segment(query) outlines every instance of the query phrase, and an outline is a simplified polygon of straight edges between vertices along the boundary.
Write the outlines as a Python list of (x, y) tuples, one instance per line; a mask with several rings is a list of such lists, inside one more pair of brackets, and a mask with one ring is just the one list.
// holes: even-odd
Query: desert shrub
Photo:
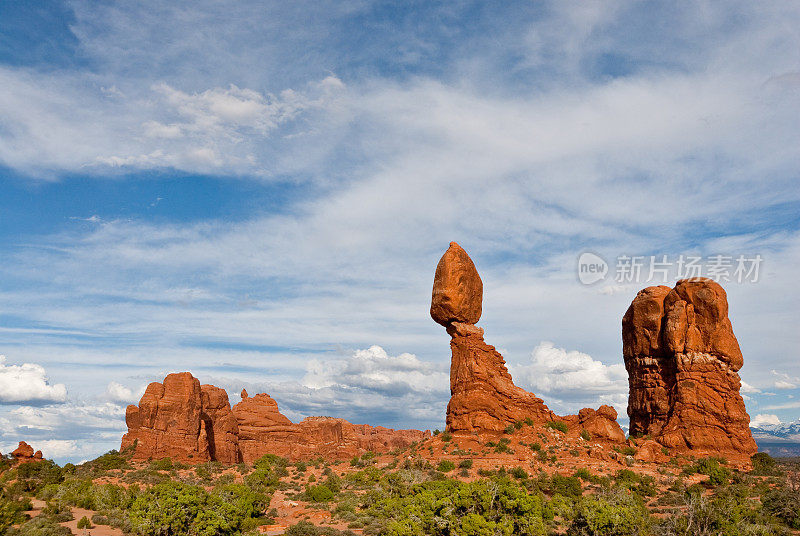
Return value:
[(650, 533), (651, 520), (650, 515), (643, 503), (634, 495), (621, 489), (604, 494), (582, 498), (578, 504), (576, 514), (567, 531), (567, 535), (582, 536), (631, 536), (646, 535)]
[(105, 471), (119, 469), (128, 469), (130, 468), (127, 457), (115, 450), (112, 450), (83, 465), (94, 470)]
[(777, 488), (768, 490), (762, 495), (761, 500), (765, 510), (779, 519), (792, 529), (800, 529), (800, 490), (794, 489), (786, 485)]
[(9, 527), (15, 524), (21, 523), (26, 519), (24, 513), (27, 510), (32, 506), (29, 500), (16, 500), (9, 497), (3, 489), (0, 493), (0, 535)]
[(542, 444), (538, 442), (534, 442), (529, 445), (532, 451), (537, 452), (542, 450)]
[(318, 503), (327, 502), (333, 500), (335, 496), (332, 490), (322, 483), (321, 485), (312, 485), (307, 487), (305, 494), (305, 500)]
[(504, 429), (504, 433), (507, 434), (514, 434), (512, 433), (516, 430), (515, 429), (514, 425), (509, 425)]
[(351, 531), (341, 531), (332, 527), (319, 527), (307, 521), (301, 521), (296, 524), (288, 527), (285, 533), (286, 536), (346, 536), (355, 534)]
[(583, 467), (576, 470), (573, 476), (587, 482), (594, 482), (598, 479), (588, 470), (590, 469)]
[(724, 461), (719, 458), (714, 457), (700, 458), (691, 466), (684, 470), (685, 473), (690, 474), (698, 473), (709, 476), (708, 483), (714, 486), (720, 485), (728, 482), (731, 476), (731, 471), (727, 468), (723, 466)]
[(28, 492), (35, 493), (48, 484), (58, 484), (64, 480), (63, 470), (53, 462), (49, 460), (44, 460), (40, 461), (24, 463), (19, 465), (16, 470), (17, 483), (23, 491)]
[(473, 460), (471, 459), (465, 459), (460, 461), (458, 467), (464, 469), (471, 469), (473, 466)]
[(77, 529), (88, 529), (93, 528), (92, 524), (88, 517), (84, 516), (78, 521), (77, 525)]
[(340, 477), (331, 471), (330, 471), (327, 477), (323, 483), (332, 491), (336, 493), (340, 492), (342, 488), (342, 482)]
[(748, 488), (743, 486), (724, 488), (718, 495), (711, 498), (704, 496), (701, 491), (684, 493), (683, 505), (659, 522), (658, 533), (664, 536), (739, 536), (743, 535), (764, 536), (784, 533), (779, 528), (773, 525), (757, 503), (750, 500)]
[(374, 496), (366, 513), (372, 521), (365, 525), (365, 533), (398, 535), (413, 535), (420, 534), (443, 535), (519, 534), (524, 535), (546, 535), (546, 520), (551, 518), (540, 495), (528, 493), (522, 486), (507, 478), (496, 477), (491, 480), (483, 480), (467, 483), (454, 480), (432, 481), (415, 484), (398, 496)]
[(590, 441), (591, 439), (591, 435), (587, 430), (583, 429), (581, 432), (580, 437), (586, 441)]
[(566, 433), (568, 429), (567, 424), (561, 421), (551, 421), (546, 421), (545, 426), (547, 427), (561, 432)]
[(509, 446), (510, 440), (507, 438), (501, 438), (498, 443), (494, 448), (495, 453), (513, 453), (513, 450)]
[(96, 525), (110, 525), (110, 522), (108, 517), (104, 515), (100, 514), (94, 514), (91, 519), (91, 522)]
[(509, 472), (510, 475), (515, 478), (521, 480), (527, 479), (529, 475), (528, 474), (522, 467), (513, 467)]
[(449, 442), (452, 440), (452, 436), (448, 431), (447, 433), (446, 431), (441, 434), (441, 438), (443, 442)]
[(752, 466), (753, 466), (751, 474), (759, 476), (773, 476), (781, 473), (774, 458), (772, 458), (768, 453), (760, 452), (751, 457)]
[(281, 481), (277, 473), (270, 468), (261, 466), (244, 477), (243, 481), (245, 485), (254, 490), (264, 492), (269, 489), (275, 489)]
[(446, 473), (451, 471), (455, 469), (455, 465), (452, 461), (444, 459), (440, 461), (436, 469), (442, 473)]
[(45, 515), (40, 515), (24, 523), (18, 528), (10, 528), (5, 532), (5, 536), (72, 536), (71, 530), (58, 524), (58, 522)]
[(57, 522), (63, 522), (70, 521), (74, 519), (71, 509), (66, 505), (58, 503), (50, 502), (41, 510), (41, 515)]
[(233, 484), (225, 486), (211, 493), (201, 487), (175, 482), (165, 482), (152, 487), (140, 493), (132, 503), (129, 513), (131, 533), (145, 535), (167, 535), (171, 536), (233, 534), (239, 532), (243, 526), (263, 504), (262, 496), (254, 492), (246, 486)]
[(582, 497), (582, 485), (580, 479), (574, 476), (565, 476), (554, 473), (549, 479), (546, 475), (540, 476), (537, 483), (541, 489), (552, 495), (559, 495), (570, 498), (576, 499)]

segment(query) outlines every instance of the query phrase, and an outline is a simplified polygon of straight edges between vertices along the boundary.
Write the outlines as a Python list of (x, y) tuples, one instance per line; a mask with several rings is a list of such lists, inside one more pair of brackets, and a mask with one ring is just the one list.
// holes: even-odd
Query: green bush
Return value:
[(527, 479), (529, 475), (528, 474), (522, 467), (513, 467), (509, 472), (510, 475), (515, 478), (521, 480)]
[(436, 468), (439, 472), (445, 473), (449, 472), (455, 469), (455, 465), (452, 461), (444, 459), (440, 461)]
[(709, 476), (708, 483), (714, 486), (717, 486), (728, 482), (731, 477), (731, 471), (727, 468), (723, 466), (724, 460), (714, 457), (707, 457), (699, 460), (684, 471), (688, 474), (692, 474), (697, 473)]
[(623, 491), (618, 490), (606, 494), (582, 498), (578, 504), (577, 513), (567, 531), (567, 535), (582, 536), (642, 536), (650, 534), (651, 519), (649, 513), (643, 503), (634, 495)]
[(305, 494), (305, 499), (310, 502), (322, 503), (323, 502), (328, 502), (334, 499), (335, 495), (333, 491), (322, 483), (321, 485), (312, 485), (307, 487)]
[(58, 522), (45, 515), (40, 515), (22, 524), (18, 529), (10, 528), (5, 531), (5, 536), (72, 536), (71, 530), (58, 524)]
[(497, 477), (490, 480), (481, 480), (468, 483), (452, 480), (432, 481), (415, 484), (393, 496), (373, 496), (365, 513), (372, 522), (365, 525), (365, 533), (394, 535), (475, 535), (512, 534), (544, 536), (546, 532), (546, 519), (550, 518), (541, 495), (528, 493), (526, 489), (506, 477)]
[(752, 456), (751, 460), (753, 468), (751, 472), (752, 474), (762, 476), (770, 476), (780, 474), (780, 470), (777, 466), (775, 459), (771, 457), (768, 453), (760, 452)]
[(784, 485), (778, 488), (769, 490), (763, 494), (761, 499), (765, 510), (779, 519), (793, 529), (800, 529), (800, 489), (793, 489), (788, 486)]
[(175, 482), (165, 482), (152, 487), (140, 493), (132, 503), (129, 513), (131, 532), (142, 535), (197, 536), (211, 536), (238, 533), (263, 507), (265, 498), (244, 485), (231, 484), (209, 493), (203, 487)]
[(580, 437), (586, 441), (590, 441), (591, 439), (591, 434), (585, 429), (581, 431)]
[(88, 517), (84, 516), (78, 521), (77, 525), (77, 529), (89, 529), (93, 528), (92, 524)]
[(473, 466), (473, 460), (471, 459), (465, 459), (460, 461), (458, 467), (464, 469), (471, 469)]
[(447, 433), (446, 431), (441, 434), (441, 438), (443, 442), (449, 442), (452, 440), (452, 436), (448, 431)]
[(545, 427), (553, 429), (559, 431), (563, 433), (567, 433), (568, 428), (566, 423), (562, 421), (551, 421), (546, 422)]
[(26, 519), (24, 512), (30, 508), (31, 504), (29, 500), (15, 500), (7, 496), (4, 490), (0, 494), (0, 535), (9, 527), (15, 524), (21, 523)]

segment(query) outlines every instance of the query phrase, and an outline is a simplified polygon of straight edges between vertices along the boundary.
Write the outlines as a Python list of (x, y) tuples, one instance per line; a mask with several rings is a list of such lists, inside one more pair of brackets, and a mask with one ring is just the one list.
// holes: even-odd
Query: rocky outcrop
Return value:
[(225, 463), (236, 463), (238, 459), (238, 448), (236, 444), (238, 432), (225, 391), (210, 385), (201, 386), (199, 381), (188, 372), (168, 374), (162, 383), (154, 382), (148, 386), (138, 406), (129, 405), (126, 412), (126, 422), (128, 429), (122, 440), (122, 449), (135, 446), (134, 459), (157, 459), (169, 457), (180, 461), (196, 463), (215, 460)]
[(597, 439), (624, 441), (625, 437), (616, 420), (616, 411), (605, 405), (598, 410), (584, 409), (578, 416), (559, 418), (535, 395), (515, 385), (502, 355), (484, 341), (482, 329), (474, 325), (480, 319), (482, 308), (482, 282), (472, 260), (458, 244), (453, 241), (437, 265), (432, 293), (431, 316), (436, 322), (445, 326), (451, 338), (451, 359), (450, 378), (451, 398), (447, 406), (446, 426), (448, 431), (469, 433), (501, 432), (511, 425), (524, 421), (540, 425), (552, 420), (560, 420), (574, 427), (591, 428)]
[(10, 453), (15, 460), (21, 462), (25, 462), (38, 461), (43, 459), (43, 453), (39, 450), (34, 452), (34, 449), (24, 441), (20, 441), (17, 448)]
[(368, 451), (385, 452), (431, 436), (429, 431), (401, 430), (352, 424), (344, 420), (327, 417), (310, 417), (299, 423), (294, 423), (279, 412), (277, 403), (267, 394), (258, 394), (252, 397), (242, 390), (242, 401), (231, 408), (226, 391), (212, 385), (202, 385), (188, 372), (167, 375), (163, 383), (151, 383), (137, 406), (132, 405), (127, 408), (126, 420), (129, 429), (122, 441), (122, 449), (133, 448), (135, 461), (168, 457), (187, 463), (214, 461), (230, 464), (242, 461), (250, 463), (268, 453), (296, 460), (321, 456), (339, 459), (352, 457)]
[(622, 320), (623, 353), (629, 377), (629, 400), (630, 432), (632, 436), (648, 436), (671, 450), (752, 455), (757, 449), (749, 428), (749, 417), (739, 390), (741, 385), (738, 370), (742, 367), (743, 358), (729, 319), (726, 293), (719, 284), (709, 279), (680, 280), (673, 289), (665, 286), (650, 287), (638, 292)]
[(582, 408), (577, 415), (566, 416), (561, 418), (561, 420), (581, 431), (578, 433), (586, 432), (592, 441), (604, 440), (614, 442), (624, 442), (626, 438), (624, 433), (619, 425), (617, 421), (618, 414), (614, 408), (608, 405), (601, 405), (597, 410), (590, 408)]
[(342, 419), (327, 417), (309, 417), (298, 423), (294, 423), (280, 413), (277, 403), (269, 395), (261, 393), (251, 397), (246, 396), (232, 408), (239, 426), (239, 443), (243, 460), (249, 463), (268, 453), (272, 453), (291, 459), (306, 459), (318, 456), (337, 459), (347, 458), (362, 454), (367, 451), (384, 452), (400, 447), (406, 447), (412, 443), (430, 437), (430, 433), (416, 430), (397, 430), (376, 426), (352, 424)]

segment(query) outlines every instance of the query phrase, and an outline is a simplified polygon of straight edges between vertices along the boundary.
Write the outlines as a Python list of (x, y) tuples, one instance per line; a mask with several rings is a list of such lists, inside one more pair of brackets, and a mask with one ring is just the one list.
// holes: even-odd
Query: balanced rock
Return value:
[(749, 418), (739, 391), (741, 384), (738, 372), (744, 361), (729, 318), (726, 292), (718, 283), (706, 278), (679, 281), (673, 289), (665, 286), (650, 287), (638, 292), (622, 320), (623, 355), (629, 376), (629, 400), (630, 434), (635, 437), (648, 435), (669, 450), (752, 455), (757, 449), (749, 428)]
[(483, 285), (482, 281), (472, 261), (465, 251), (455, 242), (451, 242), (449, 248), (441, 258), (437, 266), (435, 274), (430, 313), (433, 319), (441, 325), (446, 326), (453, 322), (459, 322), (469, 324), (476, 324), (481, 317)]
[[(616, 421), (616, 412), (608, 406), (584, 414), (584, 418), (559, 418), (535, 395), (515, 385), (502, 355), (484, 341), (482, 329), (473, 324), (480, 319), (482, 304), (482, 283), (474, 264), (465, 251), (456, 242), (452, 242), (437, 265), (432, 293), (431, 316), (436, 322), (445, 326), (451, 338), (450, 399), (447, 407), (446, 424), (447, 431), (464, 433), (501, 432), (509, 426), (525, 421), (540, 425), (558, 419), (574, 427), (587, 425), (595, 431), (597, 438), (613, 441), (624, 441), (624, 434)], [(614, 416), (609, 420), (609, 412), (603, 408), (609, 408)]]

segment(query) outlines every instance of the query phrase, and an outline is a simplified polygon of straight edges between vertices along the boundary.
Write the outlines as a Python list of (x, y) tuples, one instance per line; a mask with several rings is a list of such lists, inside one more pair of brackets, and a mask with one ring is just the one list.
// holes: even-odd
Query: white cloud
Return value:
[(6, 357), (0, 354), (0, 403), (10, 404), (51, 402), (60, 403), (66, 401), (67, 391), (64, 384), (50, 384), (46, 375), (46, 371), (42, 366), (32, 363), (25, 363), (21, 365), (5, 365)]
[(357, 388), (387, 394), (402, 394), (412, 392), (449, 392), (449, 374), (433, 364), (421, 362), (416, 356), (406, 353), (390, 357), (382, 347), (374, 345), (366, 349), (357, 350), (348, 359), (324, 362), (319, 360), (310, 361), (308, 371), (301, 382), (304, 386), (314, 389), (332, 387)]
[(573, 411), (588, 403), (595, 406), (604, 403), (609, 403), (617, 407), (618, 412), (622, 410), (627, 399), (628, 386), (627, 373), (622, 363), (607, 365), (585, 353), (555, 347), (552, 342), (544, 341), (533, 350), (530, 364), (513, 367), (512, 373), (521, 385), (528, 386), (534, 393), (548, 401), (549, 397), (555, 398), (555, 402)]
[(762, 427), (765, 425), (780, 425), (781, 422), (777, 415), (771, 414), (759, 414), (752, 418), (751, 417), (750, 427)]
[(743, 380), (741, 382), (740, 393), (753, 394), (762, 392), (761, 390), (749, 384)]
[(125, 405), (130, 404), (137, 404), (144, 392), (145, 388), (144, 385), (135, 392), (131, 389), (115, 381), (110, 381), (107, 386), (104, 394), (104, 398), (112, 402)]
[[(78, 442), (73, 440), (38, 440), (29, 442), (33, 449), (42, 451), (43, 456), (48, 459), (69, 457), (81, 452)], [(0, 444), (0, 451), (5, 452), (10, 452), (16, 448), (18, 444), (10, 443)]]

